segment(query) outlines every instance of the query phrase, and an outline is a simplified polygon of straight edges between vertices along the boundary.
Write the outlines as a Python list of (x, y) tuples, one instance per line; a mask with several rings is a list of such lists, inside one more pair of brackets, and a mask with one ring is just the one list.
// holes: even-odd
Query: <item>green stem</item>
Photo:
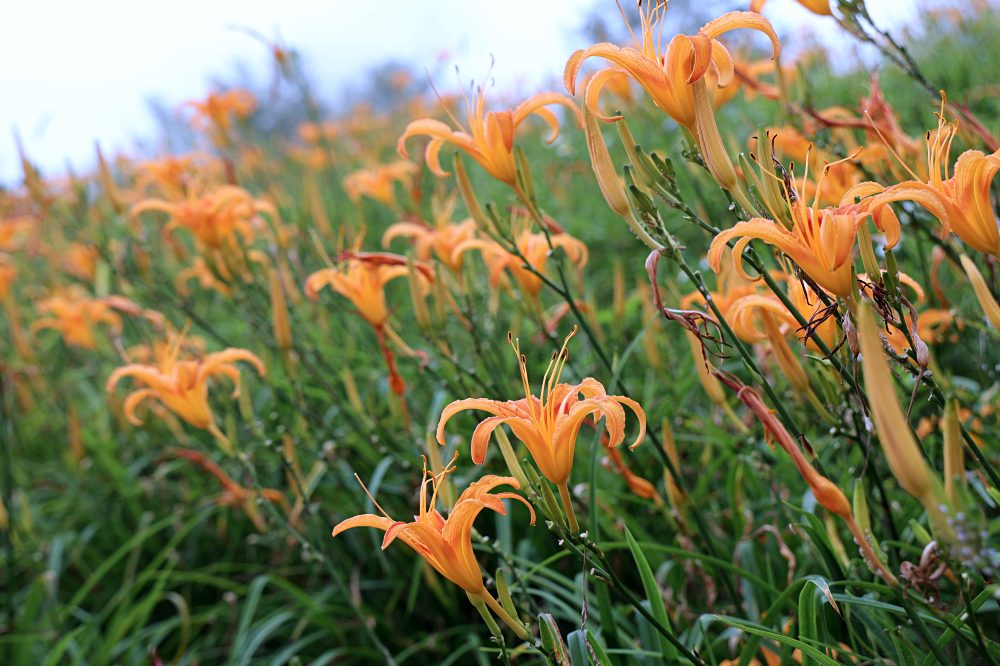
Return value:
[(568, 521), (570, 531), (574, 534), (579, 535), (580, 529), (572, 502), (571, 495), (567, 483), (558, 484), (559, 492)]
[[(480, 596), (469, 594), (470, 599), (477, 608), (481, 607), (474, 601), (478, 599), (487, 606), (521, 639), (529, 642), (533, 639), (525, 626), (521, 622), (510, 615), (497, 600), (487, 593), (484, 593)], [(482, 613), (484, 608), (479, 611)]]

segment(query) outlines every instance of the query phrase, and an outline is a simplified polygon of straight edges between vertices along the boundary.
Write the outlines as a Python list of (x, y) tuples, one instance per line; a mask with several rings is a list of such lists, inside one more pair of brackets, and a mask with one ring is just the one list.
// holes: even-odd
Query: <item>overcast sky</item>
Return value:
[[(443, 54), (462, 69), (463, 77), (481, 76), (493, 55), (497, 61), (492, 74), (501, 88), (520, 82), (536, 84), (557, 79), (570, 52), (585, 45), (578, 33), (588, 9), (603, 5), (595, 0), (260, 0), (175, 0), (155, 3), (144, 0), (35, 0), (6, 3), (0, 29), (0, 182), (12, 182), (20, 172), (11, 134), (18, 130), (30, 156), (48, 173), (61, 170), (67, 162), (82, 168), (91, 164), (95, 139), (110, 152), (130, 147), (136, 137), (151, 137), (155, 130), (147, 101), (155, 97), (171, 107), (205, 94), (213, 77), (232, 75), (238, 62), (248, 65), (262, 83), (269, 80), (270, 60), (263, 45), (233, 27), (242, 26), (270, 36), (280, 34), (283, 42), (300, 52), (321, 96), (332, 97), (370, 68), (388, 60), (407, 61), (418, 69), (433, 68)], [(804, 29), (825, 33), (832, 22), (809, 14), (792, 0), (769, 0), (766, 12), (785, 37)], [(872, 13), (889, 25), (914, 16), (916, 0), (869, 0)], [(608, 17), (617, 13), (612, 0), (606, 0)], [(750, 3), (734, 0), (731, 8), (743, 8)], [(454, 88), (454, 81), (446, 81), (439, 88)], [(671, 11), (682, 10), (680, 2)]]

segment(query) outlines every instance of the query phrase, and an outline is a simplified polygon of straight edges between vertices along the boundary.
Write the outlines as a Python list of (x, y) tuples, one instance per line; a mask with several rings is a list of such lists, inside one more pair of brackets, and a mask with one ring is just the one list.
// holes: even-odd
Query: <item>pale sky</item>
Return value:
[[(109, 153), (132, 146), (136, 137), (150, 139), (156, 130), (147, 101), (156, 97), (173, 109), (185, 100), (204, 96), (213, 77), (230, 78), (239, 62), (247, 65), (262, 84), (270, 80), (270, 60), (263, 45), (233, 27), (248, 27), (268, 36), (279, 34), (283, 42), (299, 52), (321, 98), (334, 99), (345, 85), (356, 84), (366, 70), (390, 59), (409, 62), (418, 70), (434, 67), (442, 53), (461, 68), (463, 79), (482, 76), (494, 56), (493, 76), (500, 89), (522, 82), (531, 85), (558, 81), (569, 53), (586, 45), (578, 32), (589, 9), (604, 6), (597, 0), (174, 0), (168, 3), (144, 0), (34, 0), (7, 3), (0, 26), (0, 182), (11, 183), (21, 175), (11, 133), (18, 130), (30, 156), (47, 174), (61, 171), (68, 162), (81, 169), (92, 164), (95, 139)], [(821, 34), (833, 23), (808, 13), (792, 0), (769, 0), (766, 12), (782, 36), (796, 35), (805, 25)], [(916, 0), (868, 0), (873, 14), (890, 25), (914, 16)], [(613, 0), (604, 0), (610, 19), (618, 15)], [(453, 76), (437, 85), (446, 90), (458, 87)], [(733, 0), (732, 9), (744, 9), (749, 1)]]

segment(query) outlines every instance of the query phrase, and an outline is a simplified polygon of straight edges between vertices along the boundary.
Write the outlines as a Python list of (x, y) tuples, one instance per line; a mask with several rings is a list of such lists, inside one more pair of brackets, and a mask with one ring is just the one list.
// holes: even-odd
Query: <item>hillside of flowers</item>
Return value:
[(778, 34), (769, 19), (794, 0), (718, 3), (704, 19), (684, 3), (607, 1), (603, 25), (551, 68), (565, 73), (542, 90), (505, 83), (502, 61), (481, 78), (403, 68), (383, 71), (366, 101), (327, 108), (292, 45), (258, 36), (274, 62), (266, 87), (222, 86), (173, 110), (170, 148), (142, 155), (98, 151), (92, 172), (43, 173), (21, 142), (22, 177), (0, 190), (0, 664), (480, 664), (555, 665), (1000, 664), (1000, 234), (995, 177), (1000, 169), (1000, 9), (989, 1), (928, 3), (915, 26), (887, 28), (872, 19), (864, 0), (798, 0), (823, 25), (825, 48), (803, 33)]

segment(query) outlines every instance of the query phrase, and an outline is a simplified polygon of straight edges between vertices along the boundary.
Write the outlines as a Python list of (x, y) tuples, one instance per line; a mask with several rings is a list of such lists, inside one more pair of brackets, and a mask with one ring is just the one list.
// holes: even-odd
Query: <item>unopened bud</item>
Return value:
[(960, 260), (986, 318), (995, 329), (1000, 330), (1000, 304), (997, 303), (977, 266), (968, 256), (962, 255)]
[(963, 445), (960, 420), (958, 410), (958, 402), (954, 399), (950, 399), (946, 406), (943, 419), (943, 434), (945, 493), (954, 507), (958, 505), (958, 497), (957, 488), (965, 485), (965, 473)]

